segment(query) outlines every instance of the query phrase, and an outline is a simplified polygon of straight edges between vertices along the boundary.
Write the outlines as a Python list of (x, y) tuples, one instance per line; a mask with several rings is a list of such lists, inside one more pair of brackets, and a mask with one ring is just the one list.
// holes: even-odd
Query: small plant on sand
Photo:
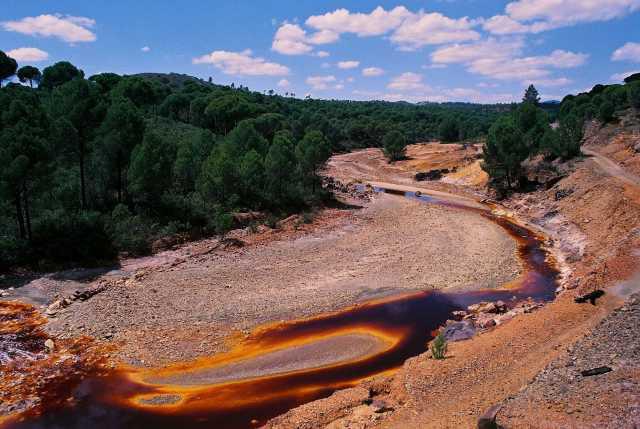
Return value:
[(439, 360), (444, 359), (447, 351), (447, 342), (442, 333), (439, 333), (435, 338), (430, 344), (430, 350), (433, 358)]

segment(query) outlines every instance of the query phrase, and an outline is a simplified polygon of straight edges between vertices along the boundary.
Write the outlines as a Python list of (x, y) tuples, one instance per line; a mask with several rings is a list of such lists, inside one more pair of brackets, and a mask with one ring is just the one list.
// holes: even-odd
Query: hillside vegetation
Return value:
[(617, 113), (629, 108), (640, 109), (640, 73), (627, 77), (624, 85), (597, 85), (589, 92), (576, 95), (567, 95), (561, 102), (554, 128), (551, 123), (552, 118), (548, 111), (541, 106), (537, 90), (532, 85), (528, 88), (523, 98), (523, 102), (508, 115), (504, 115), (495, 122), (490, 129), (483, 150), (483, 160), (482, 167), (491, 177), (490, 185), (502, 195), (511, 190), (521, 189), (526, 182), (523, 166), (524, 161), (541, 155), (545, 168), (554, 169), (553, 160), (565, 161), (580, 154), (584, 125), (586, 121), (598, 120), (602, 126), (617, 120)]
[(69, 62), (60, 62), (41, 71), (31, 66), (21, 66), (0, 51), (0, 81), (17, 77), (22, 84), (10, 83), (0, 89), (0, 194), (0, 269), (30, 265), (40, 270), (59, 265), (99, 263), (114, 259), (120, 250), (140, 255), (149, 252), (152, 240), (166, 236), (198, 237), (223, 232), (232, 226), (232, 212), (260, 211), (273, 220), (291, 213), (310, 209), (325, 200), (317, 172), (332, 153), (380, 145), (386, 140), (407, 144), (443, 136), (448, 141), (481, 138), (498, 116), (511, 109), (509, 105), (485, 106), (466, 104), (420, 104), (376, 102), (326, 101), (251, 92), (247, 87), (221, 86), (183, 75), (146, 74), (127, 76), (105, 73), (85, 78), (84, 73)]

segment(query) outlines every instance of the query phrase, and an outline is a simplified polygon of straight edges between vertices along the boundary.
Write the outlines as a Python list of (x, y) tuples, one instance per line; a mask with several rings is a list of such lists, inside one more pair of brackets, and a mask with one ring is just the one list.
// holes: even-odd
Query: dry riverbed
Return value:
[[(62, 337), (85, 335), (107, 339), (120, 345), (119, 357), (129, 364), (149, 366), (186, 360), (227, 350), (230, 344), (229, 338), (240, 339), (259, 324), (302, 318), (340, 309), (375, 298), (427, 289), (455, 287), (476, 288), (495, 287), (517, 277), (521, 268), (516, 257), (515, 242), (498, 226), (476, 214), (380, 194), (362, 208), (346, 208), (347, 215), (339, 218), (331, 228), (308, 232), (293, 239), (266, 241), (232, 250), (224, 250), (186, 259), (175, 267), (160, 266), (146, 271), (134, 280), (116, 283), (87, 301), (75, 303), (56, 314), (47, 325), (48, 333)], [(332, 216), (332, 211), (319, 215), (317, 222), (324, 223), (323, 216)]]

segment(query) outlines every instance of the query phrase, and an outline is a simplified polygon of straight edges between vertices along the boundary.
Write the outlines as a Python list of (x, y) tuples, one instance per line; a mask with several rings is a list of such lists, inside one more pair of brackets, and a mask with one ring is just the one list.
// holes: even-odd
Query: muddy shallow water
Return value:
[[(439, 200), (430, 196), (401, 193), (408, 197), (474, 211), (500, 225), (518, 244), (518, 252), (524, 266), (523, 276), (500, 289), (465, 292), (422, 292), (371, 302), (314, 318), (271, 325), (258, 329), (228, 353), (158, 369), (121, 368), (102, 376), (93, 376), (58, 387), (57, 391), (46, 394), (69, 399), (64, 406), (39, 409), (17, 421), (5, 423), (6, 428), (111, 428), (115, 427), (144, 428), (205, 427), (228, 428), (257, 426), (295, 406), (327, 396), (337, 389), (352, 386), (362, 379), (398, 368), (407, 359), (423, 352), (434, 331), (450, 317), (452, 311), (462, 309), (475, 302), (501, 299), (511, 305), (529, 297), (539, 300), (553, 300), (557, 274), (552, 261), (542, 246), (542, 239), (533, 232), (487, 210), (465, 207)], [(328, 355), (310, 367), (304, 365), (304, 349), (308, 352), (332, 343), (347, 347), (340, 339), (351, 337), (370, 341), (362, 353), (346, 352), (338, 356)], [(286, 356), (288, 352), (291, 356), (287, 359), (303, 361), (279, 367), (269, 360), (269, 356)], [(270, 370), (260, 372), (261, 365), (266, 365)]]

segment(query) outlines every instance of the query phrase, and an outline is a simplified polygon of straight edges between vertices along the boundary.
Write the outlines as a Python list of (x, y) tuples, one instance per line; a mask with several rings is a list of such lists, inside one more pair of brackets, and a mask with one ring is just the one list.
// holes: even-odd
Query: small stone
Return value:
[(45, 348), (50, 352), (51, 352), (54, 350), (55, 346), (55, 344), (53, 340), (51, 339), (47, 339), (44, 344)]

